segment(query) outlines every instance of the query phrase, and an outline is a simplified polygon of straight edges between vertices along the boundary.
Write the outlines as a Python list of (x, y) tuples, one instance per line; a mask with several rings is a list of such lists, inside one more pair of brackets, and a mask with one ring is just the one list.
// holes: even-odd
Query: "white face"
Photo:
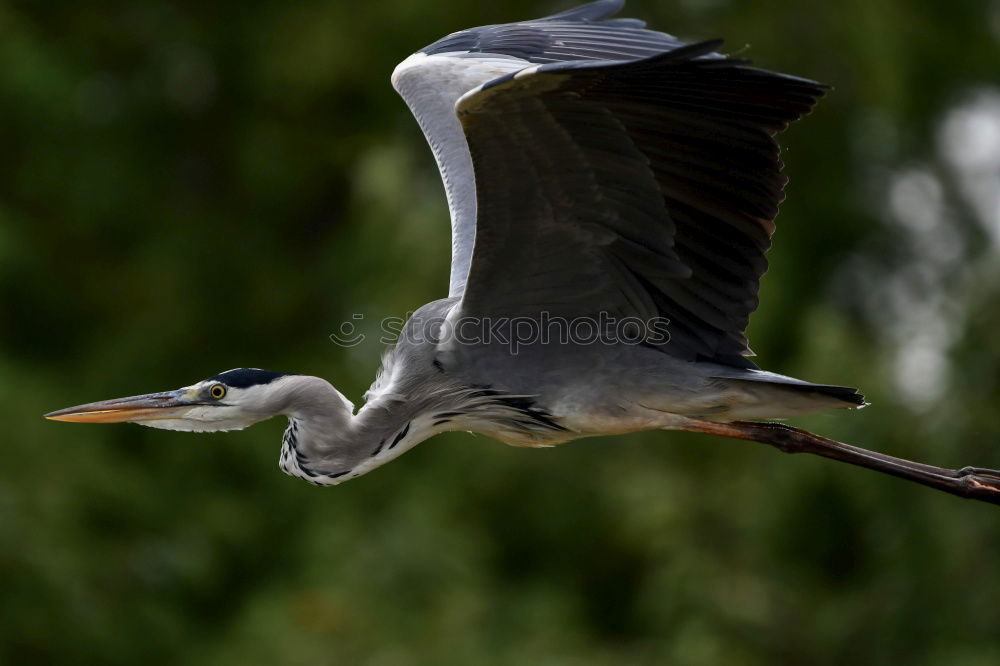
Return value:
[(189, 386), (172, 391), (97, 402), (53, 412), (45, 417), (55, 420), (97, 423), (120, 422), (132, 422), (155, 428), (195, 432), (238, 430), (278, 414), (281, 402), (275, 398), (285, 375), (252, 369), (240, 369), (227, 372)]
[(217, 381), (207, 380), (179, 390), (184, 392), (181, 401), (189, 402), (188, 406), (180, 406), (173, 410), (167, 410), (161, 415), (132, 421), (153, 428), (195, 432), (209, 432), (239, 430), (275, 415), (261, 410), (267, 403), (268, 385), (261, 385), (244, 388), (231, 387)]

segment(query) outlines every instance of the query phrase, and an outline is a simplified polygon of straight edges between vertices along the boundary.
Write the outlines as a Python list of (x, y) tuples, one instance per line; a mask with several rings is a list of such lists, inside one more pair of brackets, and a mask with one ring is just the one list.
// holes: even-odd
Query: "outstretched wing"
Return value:
[(472, 256), (476, 230), (476, 193), (472, 162), (465, 136), (454, 109), (456, 101), (468, 91), (505, 74), (545, 63), (585, 60), (624, 60), (645, 58), (682, 45), (674, 36), (645, 29), (642, 21), (631, 19), (607, 19), (621, 9), (625, 0), (600, 0), (550, 17), (517, 23), (480, 27), (454, 33), (428, 46), (401, 63), (393, 74), (392, 81), (422, 128), (440, 169), (450, 209), (453, 241), (450, 296), (460, 296), (463, 292)]
[[(669, 319), (670, 340), (661, 349), (677, 358), (752, 367), (744, 331), (753, 310), (784, 182), (775, 134), (809, 110), (824, 88), (812, 81), (759, 70), (715, 53), (720, 41), (684, 46), (671, 36), (644, 30), (641, 23), (626, 19), (601, 20), (620, 9), (620, 1), (597, 2), (548, 19), (460, 32), (441, 40), (401, 65), (393, 79), (426, 133), (440, 165), (452, 211), (453, 249), (451, 295), (463, 297), (456, 317), (610, 316)], [(464, 90), (453, 109), (448, 108), (458, 90)]]

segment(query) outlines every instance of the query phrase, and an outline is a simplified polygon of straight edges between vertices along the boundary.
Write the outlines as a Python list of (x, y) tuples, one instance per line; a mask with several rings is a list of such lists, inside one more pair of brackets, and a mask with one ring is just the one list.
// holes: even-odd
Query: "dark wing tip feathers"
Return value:
[[(536, 69), (540, 72), (547, 72), (586, 69), (592, 70), (619, 67), (626, 67), (637, 70), (647, 67), (652, 68), (671, 63), (681, 63), (685, 61), (697, 61), (698, 66), (705, 69), (726, 68), (736, 68), (791, 85), (799, 84), (802, 93), (818, 99), (825, 95), (833, 87), (814, 80), (755, 67), (752, 60), (732, 58), (717, 52), (724, 43), (724, 39), (717, 38), (688, 44), (643, 58), (635, 60), (577, 60), (544, 64)], [(484, 89), (512, 79), (518, 72), (491, 81), (484, 85)]]
[[(575, 60), (538, 65), (532, 72), (545, 74), (574, 73), (600, 75), (617, 71), (626, 72), (638, 84), (639, 78), (667, 67), (693, 67), (706, 72), (713, 70), (727, 70), (747, 81), (756, 80), (759, 84), (767, 86), (780, 99), (786, 113), (793, 113), (768, 129), (772, 135), (785, 129), (790, 122), (809, 113), (819, 99), (825, 95), (830, 86), (813, 80), (751, 66), (751, 60), (729, 58), (716, 52), (725, 40), (713, 39), (685, 45), (637, 60)], [(479, 90), (486, 90), (505, 84), (523, 73), (513, 72), (483, 84)]]

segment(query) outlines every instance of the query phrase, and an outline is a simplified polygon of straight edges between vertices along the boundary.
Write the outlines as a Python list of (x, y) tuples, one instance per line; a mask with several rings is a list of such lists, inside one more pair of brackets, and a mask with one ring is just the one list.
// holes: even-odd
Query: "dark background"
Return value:
[[(373, 378), (382, 348), (373, 338), (348, 350), (327, 338), (357, 312), (366, 327), (445, 294), (450, 240), (442, 188), (423, 138), (387, 79), (397, 61), (438, 37), (464, 27), (532, 18), (568, 7), (563, 1), (304, 2), (0, 2), (0, 662), (14, 664), (777, 664), (895, 663), (968, 666), (1000, 664), (1000, 511), (820, 458), (785, 457), (763, 446), (667, 432), (588, 440), (552, 450), (520, 450), (465, 433), (438, 437), (370, 475), (334, 489), (316, 489), (277, 471), (278, 419), (243, 433), (196, 436), (127, 426), (87, 427), (42, 421), (41, 413), (80, 402), (178, 387), (231, 367), (253, 366), (325, 376), (357, 403)], [(872, 407), (797, 419), (793, 423), (863, 446), (936, 464), (1000, 466), (1000, 3), (971, 0), (848, 0), (840, 1), (633, 0), (625, 12), (686, 38), (728, 37), (726, 49), (766, 67), (814, 78), (836, 87), (812, 115), (781, 136), (790, 182), (750, 338), (763, 367), (813, 380), (861, 386)]]

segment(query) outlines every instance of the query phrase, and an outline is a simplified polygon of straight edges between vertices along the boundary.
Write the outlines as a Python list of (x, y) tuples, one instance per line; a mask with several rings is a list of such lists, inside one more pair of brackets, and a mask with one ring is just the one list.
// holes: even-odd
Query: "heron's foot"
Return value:
[(1000, 505), (1000, 470), (995, 470), (968, 466), (957, 470), (956, 476), (966, 487), (970, 497)]

